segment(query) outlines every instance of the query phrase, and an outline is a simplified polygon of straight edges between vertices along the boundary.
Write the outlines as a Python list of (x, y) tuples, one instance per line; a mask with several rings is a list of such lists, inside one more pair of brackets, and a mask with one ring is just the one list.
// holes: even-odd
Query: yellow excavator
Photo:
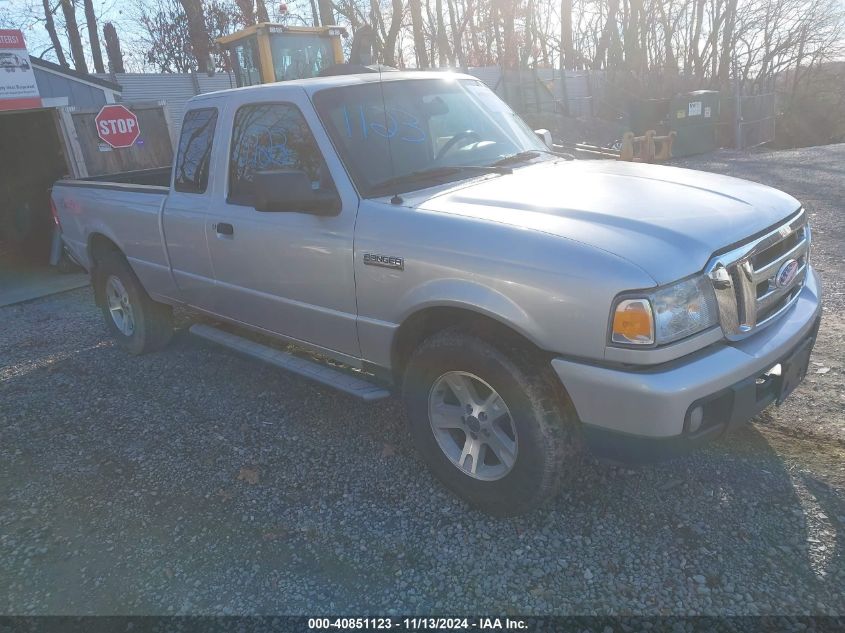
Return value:
[(338, 26), (306, 27), (266, 23), (259, 23), (245, 28), (233, 34), (218, 39), (218, 43), (229, 52), (232, 67), (239, 87), (317, 76), (322, 70), (344, 62), (341, 38), (347, 36), (346, 28)]

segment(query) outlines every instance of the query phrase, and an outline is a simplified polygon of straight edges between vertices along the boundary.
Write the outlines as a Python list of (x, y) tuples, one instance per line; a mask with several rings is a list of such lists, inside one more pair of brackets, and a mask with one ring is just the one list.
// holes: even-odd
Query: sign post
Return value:
[(95, 122), (99, 138), (113, 148), (124, 148), (132, 146), (140, 136), (140, 131), (137, 116), (123, 105), (105, 105), (95, 117)]
[(42, 102), (22, 32), (18, 30), (0, 30), (0, 111), (38, 108), (42, 107)]

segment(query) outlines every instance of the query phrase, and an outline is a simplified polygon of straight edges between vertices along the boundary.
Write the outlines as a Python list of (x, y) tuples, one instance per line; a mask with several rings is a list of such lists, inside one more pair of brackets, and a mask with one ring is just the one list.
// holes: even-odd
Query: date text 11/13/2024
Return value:
[(308, 630), (364, 630), (368, 629), (383, 630), (395, 629), (418, 630), (525, 630), (529, 627), (525, 620), (508, 618), (488, 617), (466, 618), (430, 617), (406, 617), (402, 618), (390, 617), (362, 617), (358, 618), (308, 618)]

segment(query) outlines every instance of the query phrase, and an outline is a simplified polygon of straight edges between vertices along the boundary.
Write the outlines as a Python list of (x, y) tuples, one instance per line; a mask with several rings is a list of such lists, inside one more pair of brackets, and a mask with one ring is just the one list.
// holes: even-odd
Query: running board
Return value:
[(341, 391), (365, 401), (372, 401), (386, 398), (391, 395), (387, 389), (363, 379), (332, 368), (314, 361), (310, 361), (217, 328), (202, 324), (193, 324), (189, 330), (191, 334), (220, 345), (234, 351), (256, 359)]

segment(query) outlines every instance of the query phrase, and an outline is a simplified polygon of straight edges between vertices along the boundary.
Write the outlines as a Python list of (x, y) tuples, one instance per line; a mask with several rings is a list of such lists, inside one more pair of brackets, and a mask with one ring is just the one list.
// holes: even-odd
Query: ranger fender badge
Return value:
[(363, 256), (364, 265), (368, 265), (377, 266), (401, 270), (404, 270), (404, 259), (400, 257), (377, 254), (369, 253), (365, 253)]

